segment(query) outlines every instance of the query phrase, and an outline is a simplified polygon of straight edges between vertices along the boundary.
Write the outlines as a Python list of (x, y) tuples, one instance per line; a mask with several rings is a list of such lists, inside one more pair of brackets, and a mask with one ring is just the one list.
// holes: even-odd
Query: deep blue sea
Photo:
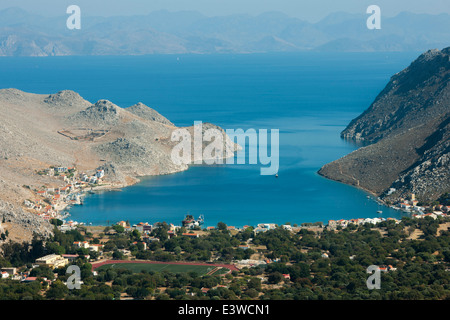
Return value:
[(170, 175), (144, 178), (141, 183), (118, 191), (105, 192), (88, 196), (83, 205), (70, 209), (71, 219), (96, 225), (111, 224), (121, 220), (128, 220), (132, 223), (165, 221), (169, 223), (179, 224), (186, 214), (205, 215), (205, 226), (214, 226), (220, 221), (233, 226), (254, 225), (261, 223), (297, 223), (371, 217), (400, 217), (400, 212), (380, 205), (361, 190), (320, 177), (316, 171), (323, 165), (355, 150), (358, 146), (341, 140), (339, 134), (351, 120), (367, 108), (393, 75), (408, 66), (420, 53), (312, 53), (229, 55), (173, 55), (86, 57), (0, 58), (0, 88), (16, 88), (29, 92), (50, 94), (65, 89), (74, 90), (90, 102), (105, 98), (122, 107), (128, 107), (140, 101), (154, 108), (178, 126), (191, 126), (196, 121), (211, 122), (227, 129), (280, 129), (280, 160), (279, 177), (260, 175), (260, 165), (239, 165), (193, 166), (187, 171)]

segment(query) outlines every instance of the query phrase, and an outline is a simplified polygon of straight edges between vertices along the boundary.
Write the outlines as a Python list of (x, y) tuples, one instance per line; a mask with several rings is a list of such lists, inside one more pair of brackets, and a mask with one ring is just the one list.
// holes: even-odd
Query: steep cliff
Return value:
[[(341, 138), (366, 142), (368, 145), (359, 149), (344, 157), (326, 165), (319, 170), (319, 174), (331, 179), (354, 185), (378, 195), (387, 200), (395, 201), (414, 192), (419, 199), (426, 201), (437, 198), (441, 194), (450, 190), (449, 162), (450, 150), (449, 134), (450, 108), (450, 47), (442, 50), (430, 50), (420, 56), (407, 68), (393, 76), (388, 84), (367, 110), (351, 122), (341, 134)], [(388, 195), (389, 188), (396, 188), (395, 192)]]

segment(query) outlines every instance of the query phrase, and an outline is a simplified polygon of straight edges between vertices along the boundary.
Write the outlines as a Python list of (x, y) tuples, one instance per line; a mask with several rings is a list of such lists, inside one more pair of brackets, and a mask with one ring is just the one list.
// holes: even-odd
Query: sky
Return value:
[(83, 15), (90, 16), (97, 16), (140, 15), (164, 9), (170, 11), (197, 11), (207, 16), (215, 16), (235, 14), (245, 14), (256, 15), (264, 12), (275, 11), (283, 12), (289, 16), (312, 22), (316, 22), (334, 12), (365, 13), (368, 5), (378, 5), (381, 9), (381, 14), (391, 18), (401, 12), (406, 11), (416, 13), (427, 13), (431, 14), (450, 13), (450, 0), (17, 0), (13, 2), (9, 0), (0, 0), (0, 9), (14, 6), (46, 16), (55, 16), (64, 15), (68, 6), (74, 4), (80, 7)]

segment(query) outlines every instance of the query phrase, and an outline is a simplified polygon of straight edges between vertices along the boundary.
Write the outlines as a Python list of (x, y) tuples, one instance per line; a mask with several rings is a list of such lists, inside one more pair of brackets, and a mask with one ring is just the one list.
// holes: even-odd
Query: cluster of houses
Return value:
[(60, 213), (63, 210), (68, 206), (82, 204), (82, 194), (85, 188), (101, 183), (105, 175), (104, 170), (98, 170), (92, 175), (88, 175), (85, 173), (78, 174), (76, 167), (51, 167), (41, 171), (38, 174), (51, 176), (61, 180), (64, 186), (60, 187), (49, 187), (34, 191), (36, 197), (34, 200), (28, 199), (24, 201), (24, 205), (38, 215), (47, 220), (54, 218), (61, 218)]
[[(54, 254), (50, 254), (36, 260), (32, 267), (34, 268), (43, 265), (47, 266), (53, 269), (66, 266), (76, 260), (79, 256), (76, 254), (64, 254), (60, 255)], [(135, 246), (140, 243), (144, 246), (145, 251), (147, 248), (147, 244), (153, 241), (159, 241), (159, 239), (149, 236), (154, 228), (158, 228), (160, 224), (151, 225), (143, 222), (130, 226), (126, 221), (120, 221), (116, 224), (123, 227), (126, 232), (131, 232), (133, 229), (139, 231), (142, 235), (140, 242), (134, 242)], [(401, 221), (391, 218), (386, 219), (382, 218), (366, 218), (368, 219), (334, 220), (330, 220), (327, 227), (332, 229), (340, 226), (344, 228), (351, 224), (357, 225), (367, 223), (375, 224), (387, 220), (394, 220), (397, 224)], [(0, 271), (0, 278), (4, 279), (8, 278), (25, 282), (37, 281), (37, 277), (30, 277), (28, 272), (18, 274), (16, 268), (2, 268)], [(265, 258), (260, 260), (248, 259), (236, 261), (236, 265), (238, 268), (269, 264), (278, 261), (279, 259), (272, 260)], [(92, 244), (87, 241), (75, 241), (72, 245), (76, 248), (83, 248), (95, 252), (102, 252), (104, 244)], [(258, 233), (274, 229), (278, 225), (271, 223), (265, 223), (263, 224), (258, 224), (254, 231)], [(181, 227), (169, 223), (168, 238), (177, 236)], [(195, 238), (199, 237), (199, 232), (189, 231), (181, 233), (181, 236), (186, 236)], [(380, 271), (387, 272), (397, 270), (389, 264), (388, 266), (379, 266)], [(66, 224), (68, 228), (73, 228), (77, 226), (76, 222), (70, 221)], [(284, 229), (292, 231), (299, 228), (294, 228), (289, 225), (281, 225)], [(249, 240), (247, 244), (238, 246), (244, 250), (250, 248)], [(328, 253), (322, 253), (322, 258), (328, 258)], [(228, 230), (240, 230), (234, 227), (228, 227)], [(207, 230), (214, 230), (216, 227), (208, 227)], [(289, 273), (282, 277), (289, 279)], [(109, 233), (115, 233), (114, 229), (110, 229)], [(251, 226), (244, 226), (243, 231)], [(46, 279), (41, 279), (44, 281), (51, 282)], [(87, 258), (90, 258), (88, 254)]]
[[(156, 223), (152, 225), (146, 222), (146, 223), (141, 222), (136, 224), (130, 225), (125, 221), (120, 221), (115, 224), (123, 227), (125, 232), (131, 232), (136, 229), (141, 235), (141, 242), (144, 246), (144, 250), (146, 249), (147, 245), (155, 241), (160, 241), (160, 239), (155, 237), (151, 236), (151, 232), (156, 228), (160, 227), (160, 223)], [(193, 238), (199, 238), (204, 231), (198, 230), (189, 230), (189, 229), (184, 232), (180, 233), (181, 226), (177, 226), (173, 224), (168, 224), (169, 228), (167, 232), (168, 239), (179, 236), (183, 236)], [(277, 224), (269, 223), (267, 224), (260, 224), (253, 230), (256, 232), (264, 232), (273, 229), (277, 228)], [(227, 226), (227, 231), (241, 231), (251, 227), (252, 226), (247, 225), (240, 228), (232, 226)], [(117, 231), (112, 228), (104, 234), (108, 235), (114, 235)], [(211, 226), (204, 229), (208, 231), (216, 230), (216, 227)], [(247, 245), (240, 245), (239, 247), (244, 250), (250, 247)], [(127, 251), (122, 253), (127, 254)], [(85, 244), (86, 246), (89, 244)]]
[[(402, 199), (396, 206), (401, 209), (411, 213), (411, 217), (419, 219), (429, 217), (436, 219), (440, 216), (444, 217), (450, 215), (450, 206), (439, 205), (435, 205), (432, 207), (424, 207), (418, 206), (418, 202), (415, 197), (415, 194), (411, 194), (409, 200)], [(392, 218), (364, 218), (366, 219), (360, 218), (359, 219), (343, 220), (345, 219), (337, 220), (329, 220), (327, 228), (331, 229), (335, 229), (339, 227), (344, 228), (350, 224), (359, 225), (368, 223), (372, 224), (376, 224), (385, 221), (392, 220), (399, 224), (400, 220)], [(423, 212), (431, 210), (434, 212), (425, 213)]]
[[(129, 226), (127, 222), (121, 221), (116, 224), (122, 226), (125, 230), (127, 232), (134, 230), (138, 231), (142, 234), (141, 238), (144, 244), (153, 242), (154, 241), (160, 241), (159, 239), (154, 237), (150, 236), (150, 234), (154, 229), (159, 227), (159, 223), (154, 224), (156, 225), (151, 225), (147, 223), (140, 222), (140, 223)], [(169, 224), (169, 229), (167, 232), (169, 239), (179, 235), (178, 232), (181, 227), (173, 224)], [(193, 238), (198, 238), (199, 234), (192, 231), (188, 231), (190, 232), (185, 232), (180, 235), (187, 236)], [(113, 230), (109, 232), (114, 232)]]
[[(67, 254), (59, 255), (55, 254), (51, 254), (42, 257), (35, 260), (35, 262), (32, 266), (32, 270), (33, 269), (40, 266), (46, 266), (52, 269), (64, 267), (75, 261), (79, 256), (75, 254)], [(30, 271), (24, 272), (19, 273), (17, 268), (13, 267), (6, 267), (0, 269), (1, 279), (9, 279), (19, 281), (26, 283), (31, 282), (38, 280), (38, 278), (30, 276)], [(46, 278), (42, 278), (41, 280), (50, 284), (52, 282)], [(89, 256), (86, 257), (89, 258)]]
[(345, 228), (351, 224), (355, 225), (370, 224), (377, 224), (384, 221), (391, 221), (389, 220), (396, 221), (394, 222), (399, 224), (400, 220), (393, 218), (381, 218), (375, 217), (377, 218), (362, 218), (346, 220), (345, 219), (335, 220), (329, 220), (328, 223), (327, 228), (331, 230), (334, 230), (338, 228), (338, 227)]
[(16, 280), (20, 280), (22, 279), (19, 275), (18, 277), (17, 268), (13, 267), (5, 267), (0, 269), (0, 279), (4, 279), (8, 278)]
[(105, 174), (104, 170), (97, 170), (95, 174), (90, 176), (89, 176), (85, 173), (80, 174), (81, 182), (81, 183), (96, 184), (100, 183), (102, 182), (102, 178), (106, 175)]
[(415, 218), (419, 219), (423, 218), (428, 217), (435, 219), (437, 219), (439, 216), (444, 217), (449, 216), (449, 213), (445, 213), (441, 211), (435, 211), (431, 213), (419, 214), (413, 214), (412, 217)]
[[(129, 223), (125, 221), (120, 221), (115, 224), (123, 227), (125, 232), (130, 232), (137, 229), (141, 234), (141, 239), (148, 244), (154, 241), (158, 241), (160, 239), (150, 236), (151, 232), (161, 224), (158, 223), (152, 224), (141, 222), (137, 224), (129, 225)], [(243, 231), (251, 227), (255, 233), (266, 232), (266, 231), (275, 229), (279, 226), (274, 223), (261, 223), (254, 228), (249, 225), (244, 225), (242, 228), (233, 226), (227, 226), (227, 231), (237, 231), (235, 232)], [(198, 238), (203, 231), (187, 229), (187, 232), (179, 233), (181, 226), (177, 226), (171, 223), (167, 232), (169, 239), (178, 236), (186, 236), (192, 238)], [(299, 231), (302, 227), (293, 227), (287, 224), (280, 226), (288, 231), (295, 232)], [(217, 227), (213, 226), (209, 226), (203, 229), (209, 231), (215, 230)], [(115, 229), (111, 229), (105, 234), (112, 235), (116, 233)], [(76, 225), (76, 222), (69, 221), (72, 228)], [(60, 228), (64, 227), (68, 229), (70, 225), (63, 224)], [(247, 245), (241, 245), (242, 249), (247, 249)]]
[(277, 225), (272, 223), (266, 223), (262, 224), (258, 224), (256, 228), (254, 230), (255, 233), (265, 232), (272, 229), (275, 229)]
[(382, 265), (381, 267), (380, 265), (378, 269), (383, 272), (397, 271), (397, 268), (396, 268), (391, 265), (386, 265), (388, 266)]
[(76, 229), (79, 226), (84, 224), (76, 221), (71, 221), (73, 220), (66, 221), (64, 220), (62, 225), (58, 227), (60, 231), (64, 232)]
[[(151, 241), (158, 241), (160, 240), (148, 236), (152, 231), (154, 229), (158, 227), (159, 223), (153, 225), (146, 223), (141, 222), (130, 226), (126, 221), (120, 221), (115, 224), (122, 226), (126, 231), (138, 230), (142, 234), (144, 239)], [(256, 233), (263, 232), (274, 229), (278, 226), (273, 223), (265, 223), (263, 224), (258, 224), (256, 228), (252, 230)], [(169, 224), (169, 228), (168, 233), (169, 238), (176, 236), (181, 226), (176, 226), (173, 224)], [(248, 225), (246, 225), (240, 228), (233, 226), (227, 226), (227, 231), (242, 231), (252, 227)], [(189, 230), (180, 235), (196, 238), (200, 235), (193, 230)], [(213, 226), (206, 227), (206, 231), (211, 231), (217, 228)], [(290, 227), (289, 225), (284, 227)]]
[(101, 252), (103, 249), (104, 245), (102, 244), (91, 244), (87, 241), (76, 241), (78, 242), (74, 242), (73, 245), (78, 248), (81, 248), (90, 250), (96, 252)]
[(434, 213), (439, 212), (437, 213), (442, 213), (446, 214), (450, 213), (450, 206), (439, 205), (435, 205), (431, 207), (429, 206), (419, 206), (419, 201), (416, 199), (415, 194), (411, 194), (409, 198), (410, 199), (401, 199), (399, 203), (396, 204), (396, 208), (409, 212), (415, 212), (419, 214), (422, 214), (427, 211), (434, 211)]
[[(361, 218), (348, 220), (343, 219), (339, 220), (329, 220), (327, 227), (332, 230), (339, 228), (337, 227), (346, 228), (349, 224), (359, 225), (366, 224), (366, 223), (375, 225), (381, 222), (386, 221), (394, 221), (398, 224), (400, 220), (393, 218)], [(421, 219), (427, 217), (434, 218), (432, 219), (437, 219), (439, 216), (444, 217), (448, 216), (448, 214), (441, 211), (435, 211), (431, 213), (412, 214), (413, 218)]]

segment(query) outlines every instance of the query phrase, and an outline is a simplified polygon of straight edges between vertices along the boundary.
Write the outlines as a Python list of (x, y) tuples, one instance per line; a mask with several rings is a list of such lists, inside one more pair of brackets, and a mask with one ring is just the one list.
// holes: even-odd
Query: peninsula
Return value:
[(450, 191), (450, 48), (440, 50), (429, 50), (418, 57), (409, 67), (394, 75), (384, 89), (367, 110), (351, 122), (341, 134), (341, 138), (363, 142), (367, 145), (339, 159), (325, 165), (319, 170), (319, 174), (331, 179), (359, 187), (376, 195), (387, 204), (401, 204), (406, 199), (424, 204), (434, 201)]
[[(60, 210), (74, 203), (80, 203), (80, 196), (83, 191), (101, 188), (105, 189), (126, 187), (137, 182), (141, 176), (161, 175), (179, 172), (187, 169), (189, 165), (184, 163), (178, 164), (172, 161), (171, 152), (176, 142), (171, 141), (171, 133), (178, 128), (170, 121), (153, 109), (141, 103), (126, 108), (122, 108), (107, 100), (102, 100), (92, 103), (82, 98), (78, 93), (66, 90), (53, 94), (38, 94), (28, 93), (15, 89), (1, 89), (0, 94), (0, 111), (2, 115), (0, 126), (0, 217), (8, 228), (12, 239), (21, 240), (30, 239), (33, 232), (43, 235), (50, 233), (52, 229), (47, 220), (57, 215)], [(232, 142), (223, 130), (212, 124), (204, 123), (201, 129), (206, 130), (210, 128), (219, 129), (224, 135), (224, 142), (236, 152), (238, 146)], [(192, 131), (193, 127), (185, 128)]]

